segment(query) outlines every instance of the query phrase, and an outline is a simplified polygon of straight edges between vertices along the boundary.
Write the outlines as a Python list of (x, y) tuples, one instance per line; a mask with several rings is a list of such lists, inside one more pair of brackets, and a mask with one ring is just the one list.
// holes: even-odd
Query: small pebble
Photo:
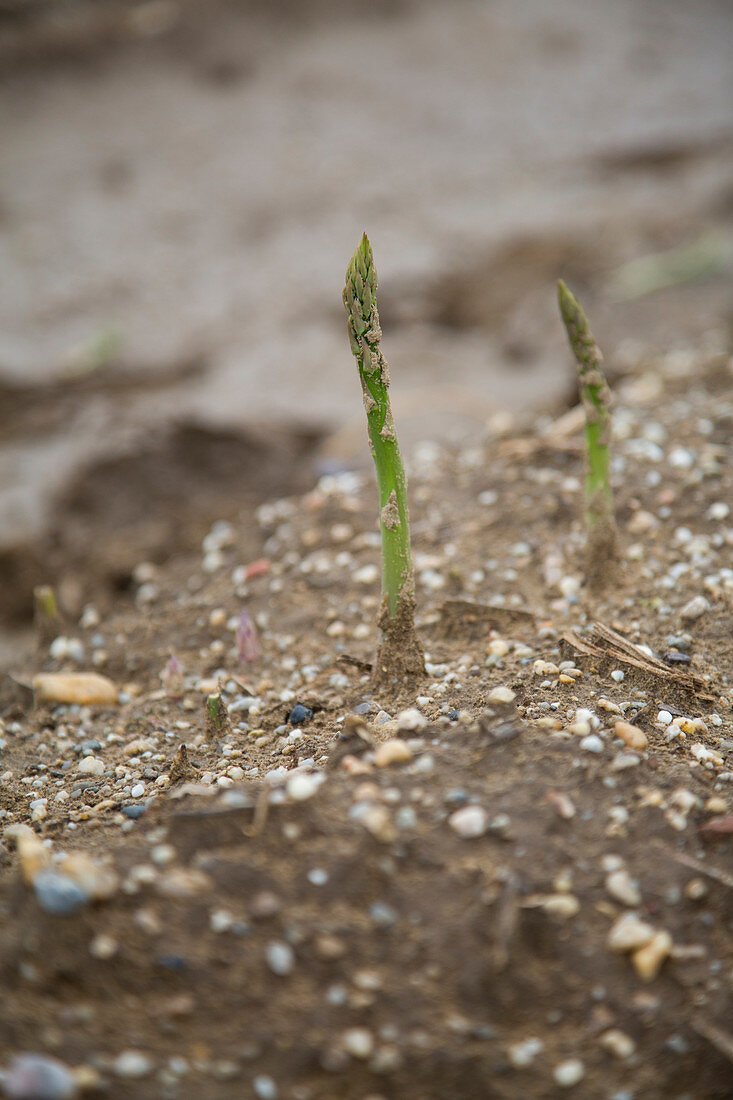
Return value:
[(41, 1055), (23, 1054), (14, 1058), (4, 1076), (0, 1080), (5, 1096), (13, 1100), (73, 1100), (78, 1094), (77, 1086), (70, 1070), (61, 1062)]
[(468, 805), (452, 813), (448, 819), (450, 827), (463, 839), (471, 839), (479, 837), (487, 832), (489, 825), (489, 816), (485, 809), (476, 805)]
[(73, 914), (88, 903), (89, 897), (77, 883), (63, 875), (51, 870), (43, 870), (36, 875), (33, 884), (39, 905), (46, 912), (60, 916)]
[(413, 753), (405, 741), (397, 738), (393, 738), (381, 744), (375, 749), (374, 756), (374, 763), (377, 767), (382, 768), (398, 763), (404, 763), (409, 761), (413, 758)]
[(364, 827), (378, 841), (386, 844), (391, 843), (397, 838), (397, 831), (389, 811), (384, 805), (372, 805), (367, 807), (359, 819)]
[(312, 773), (298, 773), (289, 778), (286, 784), (286, 792), (289, 798), (295, 801), (305, 801), (311, 798), (317, 791), (323, 781), (323, 776), (318, 773), (314, 772)]
[(686, 622), (696, 621), (710, 609), (710, 604), (706, 597), (700, 595), (692, 598), (681, 609), (679, 614), (681, 619)]
[(119, 948), (119, 943), (111, 936), (100, 932), (92, 941), (90, 945), (90, 952), (93, 957), (103, 960), (111, 958), (116, 954)]
[(152, 1072), (153, 1064), (149, 1056), (138, 1050), (128, 1050), (121, 1053), (113, 1062), (113, 1070), (119, 1077), (138, 1079), (144, 1078)]
[(267, 1076), (261, 1075), (253, 1080), (252, 1084), (253, 1090), (257, 1100), (278, 1100), (279, 1092), (276, 1084), (273, 1079)]
[(516, 693), (508, 687), (504, 686), (498, 686), (490, 691), (488, 697), (488, 702), (503, 705), (508, 705), (514, 702), (516, 698)]
[(585, 751), (596, 754), (602, 753), (604, 748), (603, 742), (599, 736), (595, 734), (584, 737), (580, 742), (580, 748)]
[(557, 1065), (553, 1072), (553, 1077), (557, 1085), (562, 1088), (571, 1088), (580, 1083), (585, 1075), (585, 1069), (583, 1063), (577, 1059), (569, 1059)]
[(374, 1047), (374, 1039), (371, 1032), (364, 1028), (352, 1028), (343, 1033), (342, 1038), (342, 1047), (353, 1057), (362, 1060), (369, 1058), (373, 1051)]
[(302, 725), (309, 721), (313, 716), (313, 710), (300, 704), (296, 704), (290, 712), (288, 719), (291, 725), (296, 726)]
[(615, 922), (608, 935), (608, 945), (611, 950), (620, 953), (634, 951), (644, 947), (651, 941), (655, 934), (654, 928), (649, 924), (633, 913), (626, 913)]
[(98, 776), (103, 774), (105, 767), (104, 761), (94, 756), (87, 756), (82, 759), (78, 766), (78, 770), (81, 774), (94, 775)]
[(618, 1029), (609, 1029), (600, 1036), (599, 1042), (602, 1047), (610, 1053), (621, 1060), (625, 1060), (632, 1056), (636, 1049), (636, 1045), (632, 1038), (624, 1032)]
[(646, 734), (638, 727), (632, 724), (622, 721), (617, 721), (614, 725), (614, 735), (630, 748), (636, 751), (643, 751), (648, 746), (648, 740)]
[(402, 732), (412, 732), (424, 729), (428, 723), (424, 715), (416, 708), (410, 708), (398, 713), (395, 718), (397, 729)]
[(664, 962), (671, 952), (673, 945), (672, 936), (666, 931), (662, 930), (655, 933), (648, 943), (633, 953), (632, 960), (636, 972), (644, 981), (649, 982), (656, 978)]
[(514, 1044), (509, 1047), (507, 1052), (509, 1060), (512, 1066), (517, 1069), (527, 1068), (531, 1064), (537, 1056), (544, 1049), (544, 1045), (543, 1041), (537, 1038), (530, 1038)]
[(642, 897), (638, 884), (624, 868), (613, 872), (607, 876), (605, 884), (607, 892), (617, 901), (630, 908), (635, 908), (641, 905)]
[(267, 963), (271, 971), (278, 976), (286, 976), (293, 972), (295, 961), (295, 956), (292, 948), (287, 943), (280, 941), (273, 941), (267, 945), (266, 952), (266, 957)]

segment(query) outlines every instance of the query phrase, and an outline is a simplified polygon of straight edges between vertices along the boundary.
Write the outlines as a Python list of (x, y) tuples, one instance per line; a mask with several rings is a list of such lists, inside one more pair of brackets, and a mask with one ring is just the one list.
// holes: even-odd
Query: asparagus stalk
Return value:
[(210, 740), (222, 737), (230, 731), (230, 724), (227, 709), (220, 689), (213, 693), (208, 695), (206, 701), (206, 736)]
[(377, 278), (371, 246), (365, 233), (348, 266), (343, 296), (351, 349), (357, 361), (367, 419), (369, 440), (377, 477), (382, 545), (382, 604), (379, 620), (381, 637), (374, 669), (375, 682), (387, 682), (424, 674), (424, 655), (414, 627), (414, 577), (410, 541), (405, 472), (396, 436), (388, 389), (390, 381), (387, 364), (380, 350), (381, 333), (376, 300)]
[(585, 410), (586, 468), (585, 489), (587, 541), (587, 579), (591, 587), (598, 588), (610, 577), (617, 556), (617, 535), (609, 473), (611, 424), (610, 417), (610, 392), (602, 368), (602, 354), (595, 341), (581, 306), (563, 282), (559, 280), (558, 287), (560, 311), (577, 365), (580, 397)]
[(34, 598), (34, 618), (38, 641), (39, 645), (43, 647), (48, 646), (60, 632), (62, 626), (62, 622), (58, 607), (55, 591), (50, 585), (41, 585), (34, 588), (33, 594)]

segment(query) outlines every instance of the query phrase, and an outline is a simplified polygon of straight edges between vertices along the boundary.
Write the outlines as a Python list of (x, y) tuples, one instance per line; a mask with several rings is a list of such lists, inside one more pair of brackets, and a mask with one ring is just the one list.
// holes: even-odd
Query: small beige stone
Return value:
[(92, 756), (87, 756), (82, 759), (77, 767), (80, 774), (93, 775), (97, 776), (102, 775), (105, 769), (104, 761), (99, 758)]
[(362, 824), (373, 837), (382, 843), (390, 843), (397, 838), (397, 830), (388, 809), (380, 804), (369, 807), (360, 820)]
[(616, 1057), (622, 1060), (627, 1059), (633, 1055), (636, 1049), (636, 1045), (633, 1039), (624, 1032), (618, 1029), (609, 1029), (600, 1036), (599, 1043), (603, 1048)]
[(157, 747), (155, 741), (149, 738), (139, 738), (128, 742), (122, 749), (123, 755), (129, 757), (139, 755), (146, 751), (154, 751)]
[(492, 689), (489, 693), (487, 702), (492, 703), (506, 705), (513, 703), (516, 698), (516, 693), (510, 688), (506, 686), (499, 686)]
[(467, 805), (451, 814), (448, 820), (450, 826), (462, 839), (474, 839), (485, 834), (489, 824), (489, 817), (485, 809), (477, 805)]
[(701, 900), (708, 895), (708, 887), (704, 880), (700, 878), (693, 878), (687, 882), (683, 891), (684, 895), (688, 900), (695, 901)]
[(704, 808), (706, 813), (713, 814), (725, 814), (728, 808), (726, 800), (722, 797), (713, 795), (707, 799)]
[(212, 888), (211, 879), (202, 871), (196, 869), (180, 868), (174, 868), (162, 874), (155, 883), (156, 892), (162, 896), (174, 898), (183, 898), (192, 897), (204, 893)]
[(614, 732), (615, 736), (631, 749), (641, 752), (647, 748), (648, 742), (647, 735), (638, 727), (624, 721), (617, 721), (614, 726)]
[(38, 836), (29, 829), (28, 833), (24, 833), (16, 836), (16, 843), (20, 864), (21, 874), (26, 885), (31, 886), (39, 873), (49, 868), (51, 861), (51, 851), (41, 840)]
[(580, 910), (580, 904), (578, 898), (572, 894), (568, 893), (558, 893), (543, 896), (538, 902), (539, 907), (551, 916), (564, 920), (572, 919)]
[(635, 951), (632, 957), (634, 968), (643, 981), (650, 982), (656, 978), (664, 962), (672, 950), (673, 942), (671, 935), (665, 929), (656, 932), (650, 941), (644, 946)]
[(642, 898), (638, 883), (630, 875), (624, 868), (614, 871), (607, 876), (605, 884), (608, 892), (615, 900), (630, 908), (636, 908), (641, 904)]
[(411, 760), (413, 756), (412, 751), (404, 740), (397, 738), (393, 738), (381, 744), (375, 749), (374, 756), (374, 762), (377, 767), (382, 768), (394, 764), (407, 762)]
[(540, 659), (536, 659), (533, 665), (534, 674), (538, 676), (545, 676), (545, 677), (558, 675), (559, 671), (558, 666), (553, 663)]
[(353, 1057), (362, 1060), (369, 1058), (373, 1051), (374, 1047), (374, 1040), (371, 1032), (364, 1028), (356, 1028), (345, 1031), (342, 1036), (342, 1044), (344, 1049)]
[(81, 852), (68, 854), (59, 864), (59, 871), (66, 877), (76, 882), (90, 899), (96, 901), (108, 900), (114, 895), (119, 887), (119, 879), (115, 872), (110, 868), (95, 861), (89, 856)]
[(108, 678), (96, 672), (82, 672), (78, 673), (40, 673), (33, 677), (32, 688), (41, 701), (68, 704), (109, 706), (117, 705), (119, 692), (117, 686)]
[(633, 913), (626, 913), (616, 921), (609, 932), (608, 945), (611, 950), (620, 953), (635, 951), (644, 947), (653, 939), (655, 932), (653, 927)]

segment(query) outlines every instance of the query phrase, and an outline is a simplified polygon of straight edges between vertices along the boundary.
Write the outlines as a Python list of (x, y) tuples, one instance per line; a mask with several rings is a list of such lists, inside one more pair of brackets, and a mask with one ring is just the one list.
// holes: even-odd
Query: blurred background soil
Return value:
[[(380, 304), (400, 434), (408, 440), (480, 437), (503, 409), (520, 415), (573, 402), (569, 359), (555, 308), (555, 280), (561, 275), (583, 298), (613, 372), (637, 368), (641, 348), (667, 349), (704, 338), (730, 354), (733, 301), (733, 12), (727, 0), (419, 0), (265, 2), (254, 0), (0, 0), (0, 272), (0, 620), (13, 629), (28, 621), (34, 583), (58, 582), (71, 611), (98, 589), (123, 592), (136, 562), (164, 559), (197, 543), (209, 524), (265, 497), (302, 490), (315, 470), (363, 460), (363, 415), (340, 302), (344, 269), (363, 229), (369, 230), (380, 273)], [(0, 660), (16, 652), (13, 635)]]

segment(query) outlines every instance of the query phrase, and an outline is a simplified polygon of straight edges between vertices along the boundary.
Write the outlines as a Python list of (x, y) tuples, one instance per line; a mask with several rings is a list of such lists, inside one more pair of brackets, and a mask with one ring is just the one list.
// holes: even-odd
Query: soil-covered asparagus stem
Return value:
[(580, 397), (585, 410), (586, 464), (586, 520), (588, 532), (587, 561), (587, 579), (590, 586), (598, 588), (611, 577), (617, 557), (617, 536), (609, 471), (610, 451), (610, 393), (602, 368), (602, 354), (595, 341), (581, 306), (561, 280), (558, 285), (560, 310), (571, 348), (577, 362)]
[(381, 333), (376, 301), (377, 278), (371, 246), (365, 233), (348, 267), (343, 295), (351, 349), (357, 361), (367, 419), (369, 439), (377, 475), (382, 543), (382, 607), (379, 620), (381, 638), (374, 669), (375, 682), (389, 682), (424, 674), (424, 655), (414, 628), (414, 578), (410, 542), (405, 475), (389, 399), (389, 376), (387, 364), (380, 350)]
[(220, 689), (216, 693), (208, 694), (206, 702), (206, 734), (209, 740), (224, 736), (228, 732), (230, 727), (228, 714), (221, 691)]

